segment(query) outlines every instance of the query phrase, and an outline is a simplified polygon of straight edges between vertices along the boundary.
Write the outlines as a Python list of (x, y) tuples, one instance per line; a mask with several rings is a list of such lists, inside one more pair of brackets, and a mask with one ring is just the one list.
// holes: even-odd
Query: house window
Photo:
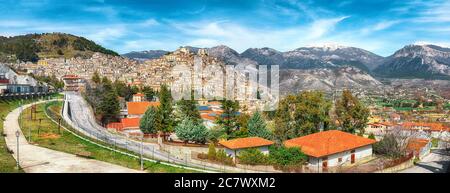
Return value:
[(338, 162), (341, 163), (342, 162), (342, 158), (338, 158)]

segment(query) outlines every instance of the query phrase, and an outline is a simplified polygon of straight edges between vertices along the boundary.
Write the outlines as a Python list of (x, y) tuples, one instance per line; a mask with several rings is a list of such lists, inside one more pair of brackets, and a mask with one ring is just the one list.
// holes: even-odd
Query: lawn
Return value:
[[(0, 138), (0, 173), (22, 172), (24, 172), (20, 170), (19, 172), (16, 168), (15, 169), (16, 163), (15, 159), (12, 156), (7, 150), (4, 137), (2, 135)], [(15, 109), (16, 108), (22, 103), (22, 104), (26, 104), (31, 102), (35, 100), (32, 99), (24, 100), (16, 99), (12, 99), (4, 100), (0, 99), (0, 134), (3, 134), (3, 119), (5, 119), (8, 113)], [(60, 98), (63, 96), (58, 94), (55, 94), (51, 96)]]
[[(31, 108), (26, 109), (22, 114), (22, 130), (27, 139), (29, 139), (29, 134), (31, 130), (31, 143), (44, 147), (55, 150), (78, 155), (123, 166), (134, 169), (140, 169), (140, 163), (138, 159), (117, 153), (85, 141), (70, 133), (61, 129), (61, 134), (58, 130), (58, 125), (50, 120), (45, 114), (45, 108), (48, 107), (48, 110), (59, 115), (60, 109), (61, 111), (62, 102), (52, 102), (48, 104), (41, 104), (37, 105), (36, 112), (33, 116), (35, 120), (30, 120)], [(150, 162), (144, 162), (144, 167), (147, 172), (158, 173), (165, 173), (194, 172), (190, 170), (168, 166), (162, 164)], [(41, 121), (39, 125), (39, 120)]]

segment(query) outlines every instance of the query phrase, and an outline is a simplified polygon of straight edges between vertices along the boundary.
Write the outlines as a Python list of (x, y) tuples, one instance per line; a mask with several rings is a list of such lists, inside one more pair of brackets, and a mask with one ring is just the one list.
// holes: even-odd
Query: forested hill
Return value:
[(13, 61), (17, 59), (24, 61), (30, 61), (35, 62), (41, 58), (64, 57), (68, 58), (75, 57), (90, 57), (95, 52), (118, 56), (116, 52), (105, 48), (99, 45), (94, 42), (83, 37), (80, 37), (69, 34), (59, 33), (45, 33), (43, 34), (31, 34), (9, 37), (0, 36), (0, 61)]

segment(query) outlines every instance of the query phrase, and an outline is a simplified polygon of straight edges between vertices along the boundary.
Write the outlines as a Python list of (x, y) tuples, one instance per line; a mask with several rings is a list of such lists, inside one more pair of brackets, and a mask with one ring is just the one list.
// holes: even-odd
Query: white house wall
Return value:
[[(225, 153), (230, 156), (234, 158), (236, 156), (235, 153), (236, 150), (236, 154), (239, 155), (240, 152), (245, 150), (249, 148), (246, 148), (234, 150), (226, 148), (223, 149), (225, 149)], [(269, 150), (268, 146), (264, 146), (256, 148), (258, 149), (263, 153), (267, 155), (268, 153), (269, 155)]]
[[(343, 152), (341, 152), (334, 154), (328, 156), (328, 167), (338, 166), (343, 164), (350, 163), (351, 159), (351, 150)], [(372, 155), (372, 145), (367, 145), (369, 146), (365, 146), (355, 149), (355, 156), (356, 162), (364, 158)], [(323, 159), (324, 158), (321, 158), (309, 157), (308, 162), (309, 160), (309, 166), (313, 167), (322, 167)], [(339, 164), (339, 158), (342, 158), (342, 160)]]

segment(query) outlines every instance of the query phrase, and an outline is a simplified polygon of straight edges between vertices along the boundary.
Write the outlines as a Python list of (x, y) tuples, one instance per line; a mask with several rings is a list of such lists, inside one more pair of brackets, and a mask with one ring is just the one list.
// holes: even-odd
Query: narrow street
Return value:
[(434, 149), (436, 150), (432, 150), (430, 154), (426, 156), (418, 163), (414, 166), (398, 173), (444, 173), (448, 172), (449, 167), (450, 163), (450, 151), (442, 149)]

